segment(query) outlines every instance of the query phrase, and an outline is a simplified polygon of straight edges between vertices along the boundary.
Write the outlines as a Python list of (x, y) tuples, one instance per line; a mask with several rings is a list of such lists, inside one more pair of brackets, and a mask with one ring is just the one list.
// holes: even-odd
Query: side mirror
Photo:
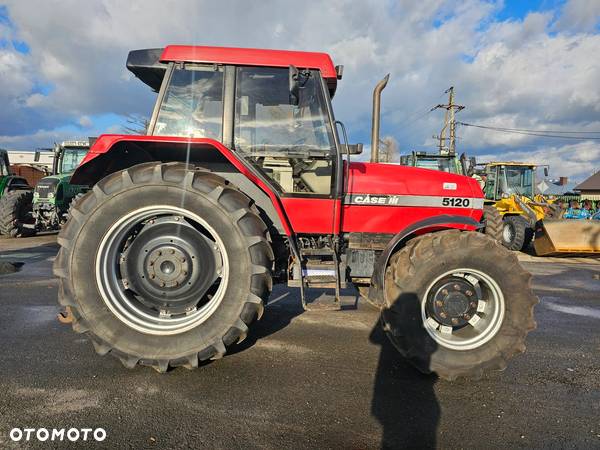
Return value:
[(34, 162), (39, 162), (40, 158), (41, 154), (40, 156), (40, 151), (38, 150), (39, 151), (35, 151), (34, 156)]
[(357, 143), (359, 144), (348, 144), (348, 153), (352, 155), (357, 155), (362, 154), (363, 150), (363, 144), (361, 143)]
[(547, 177), (548, 177), (549, 173), (548, 167), (544, 167), (544, 176)]

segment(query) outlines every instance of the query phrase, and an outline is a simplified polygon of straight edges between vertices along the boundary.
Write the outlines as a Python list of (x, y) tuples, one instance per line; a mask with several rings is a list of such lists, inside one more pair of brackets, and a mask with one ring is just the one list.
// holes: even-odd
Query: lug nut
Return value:
[(447, 314), (445, 312), (441, 312), (440, 315), (441, 317), (445, 319), (446, 317), (447, 319)]
[(451, 320), (453, 325), (457, 325), (458, 323), (458, 319), (456, 318), (452, 318), (452, 320)]
[(155, 275), (153, 274), (151, 274), (150, 277), (151, 279), (155, 279)]
[(460, 285), (456, 284), (453, 285), (454, 290), (460, 290)]
[(471, 308), (475, 308), (477, 307), (477, 303), (475, 302), (471, 302), (470, 305)]
[(443, 302), (439, 300), (436, 301), (436, 306), (441, 307), (443, 306)]
[(186, 258), (184, 256), (182, 259), (181, 257), (181, 262), (184, 263), (186, 262)]
[(464, 293), (468, 296), (472, 296), (473, 294), (474, 293), (470, 290), (468, 290)]
[(441, 292), (444, 296), (448, 295), (448, 291), (447, 289), (443, 289)]
[(463, 318), (468, 321), (469, 320), (471, 319), (471, 316), (468, 314), (464, 314)]

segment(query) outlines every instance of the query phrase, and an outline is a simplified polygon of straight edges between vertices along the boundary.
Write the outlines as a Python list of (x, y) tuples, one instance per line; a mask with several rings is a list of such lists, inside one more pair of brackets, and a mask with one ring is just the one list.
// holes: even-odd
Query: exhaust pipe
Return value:
[(380, 113), (381, 93), (388, 83), (390, 74), (387, 74), (376, 86), (373, 92), (373, 108), (372, 115), (371, 158), (370, 162), (378, 162), (379, 156), (379, 142), (380, 120)]

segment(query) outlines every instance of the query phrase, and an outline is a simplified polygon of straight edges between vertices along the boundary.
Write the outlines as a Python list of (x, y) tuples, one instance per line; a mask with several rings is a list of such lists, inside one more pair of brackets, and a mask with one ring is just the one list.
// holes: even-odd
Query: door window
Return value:
[(331, 189), (335, 149), (331, 125), (328, 116), (319, 71), (310, 71), (299, 90), (297, 103), (290, 100), (288, 68), (238, 67), (236, 79), (236, 103), (234, 141), (235, 148), (270, 178), (285, 193), (330, 195)]

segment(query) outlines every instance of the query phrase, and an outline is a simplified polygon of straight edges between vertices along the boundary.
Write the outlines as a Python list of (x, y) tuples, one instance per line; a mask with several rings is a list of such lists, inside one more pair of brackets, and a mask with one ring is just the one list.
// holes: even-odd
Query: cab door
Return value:
[(235, 79), (235, 105), (233, 143), (235, 150), (247, 160), (265, 176), (277, 190), (294, 233), (334, 234), (341, 215), (336, 186), (337, 152), (327, 98), (319, 71), (313, 70), (304, 70), (296, 98), (291, 97), (288, 68), (258, 67), (237, 67)]

